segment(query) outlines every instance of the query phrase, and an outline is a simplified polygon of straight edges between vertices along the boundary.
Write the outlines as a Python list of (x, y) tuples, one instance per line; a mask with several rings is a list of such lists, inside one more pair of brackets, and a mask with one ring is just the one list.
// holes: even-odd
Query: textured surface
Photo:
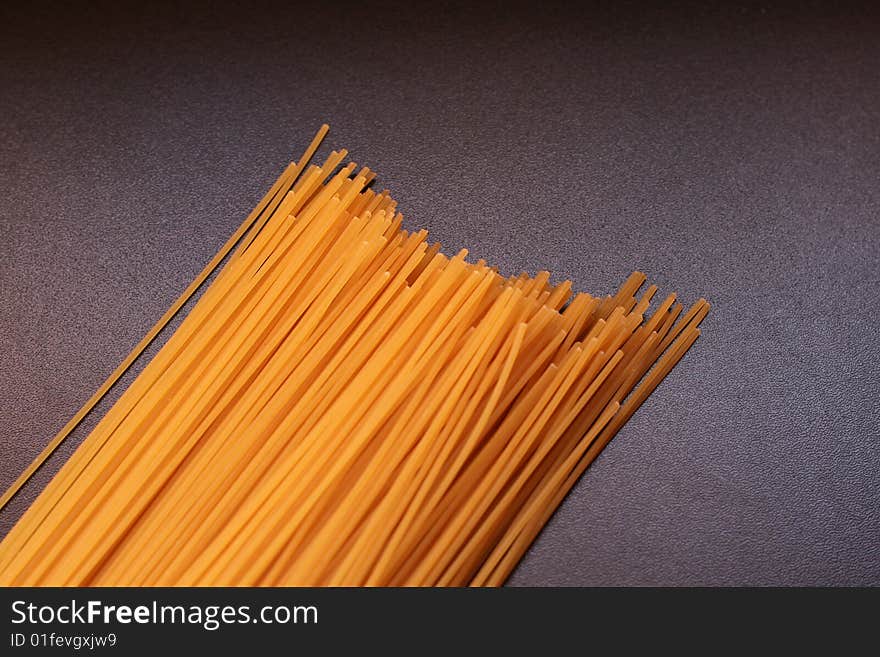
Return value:
[[(657, 12), (613, 2), (574, 14), (542, 2), (537, 14), (513, 9), (402, 8), (370, 3), (369, 11), (331, 3), (298, 15), (292, 3), (236, 13), (211, 4), (185, 14), (156, 6), (57, 13), (29, 2), (25, 10), (0, 9), (0, 477), (6, 487), (110, 372), (212, 255), (323, 120), (333, 127), (327, 146), (347, 146), (355, 160), (374, 167), (399, 200), (410, 226), (427, 227), (450, 251), (464, 246), (510, 273), (547, 268), (590, 292), (608, 293), (635, 268), (689, 302), (703, 295), (715, 305), (698, 343), (581, 480), (515, 572), (511, 584), (880, 584), (880, 423), (877, 325), (880, 236), (880, 27), (877, 14), (809, 4), (795, 11), (758, 5), (708, 11), (697, 4)], [(0, 516), (0, 536), (6, 532), (94, 421), (88, 422)]]

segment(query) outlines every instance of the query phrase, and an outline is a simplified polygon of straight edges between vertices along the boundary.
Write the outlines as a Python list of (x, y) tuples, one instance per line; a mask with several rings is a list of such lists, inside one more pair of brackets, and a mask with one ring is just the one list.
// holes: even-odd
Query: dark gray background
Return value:
[[(805, 3), (799, 8), (740, 3), (724, 9), (679, 5), (661, 10), (616, 1), (579, 10), (540, 2), (528, 7), (314, 3), (304, 9), (288, 4), (235, 10), (209, 4), (185, 11), (163, 6), (49, 10), (38, 4), (0, 8), (0, 485), (7, 486), (97, 387), (207, 261), (324, 120), (333, 128), (324, 149), (344, 146), (395, 192), (410, 226), (425, 227), (451, 251), (465, 246), (509, 273), (547, 268), (592, 293), (609, 293), (635, 268), (688, 303), (703, 295), (715, 304), (698, 343), (589, 470), (509, 580), (516, 585), (665, 584), (880, 584), (880, 503), (877, 326), (880, 183), (880, 23), (877, 12)], [(87, 421), (0, 517), (2, 536), (93, 424)]]

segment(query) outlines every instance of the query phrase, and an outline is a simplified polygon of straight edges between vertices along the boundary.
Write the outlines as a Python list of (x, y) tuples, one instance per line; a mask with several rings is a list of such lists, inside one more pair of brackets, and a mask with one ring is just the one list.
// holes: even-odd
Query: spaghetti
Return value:
[(345, 163), (346, 151), (333, 152), (321, 165), (307, 165), (328, 128), (323, 127), (298, 163), (291, 164), (227, 244), (101, 388), (0, 500), (4, 505), (130, 365), (225, 258), (226, 263), (176, 331), (65, 464), (0, 545), (0, 585), (497, 585), (503, 583), (541, 528), (589, 464), (692, 345), (710, 305), (701, 299), (686, 313), (671, 294), (649, 313), (656, 286), (636, 296), (646, 277), (635, 272), (613, 296), (572, 295), (570, 282), (551, 285), (549, 272), (505, 278), (483, 261), (468, 262), (466, 250), (450, 257), (428, 243), (426, 231), (408, 233), (389, 193), (372, 191), (373, 172)]

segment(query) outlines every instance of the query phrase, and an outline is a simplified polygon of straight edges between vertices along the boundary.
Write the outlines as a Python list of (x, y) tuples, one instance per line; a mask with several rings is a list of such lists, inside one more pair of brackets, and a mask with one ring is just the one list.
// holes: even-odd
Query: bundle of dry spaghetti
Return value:
[(655, 286), (637, 294), (646, 277), (634, 273), (614, 296), (572, 295), (569, 282), (551, 286), (548, 272), (506, 278), (482, 261), (468, 262), (464, 251), (450, 258), (426, 242), (426, 232), (407, 232), (390, 194), (371, 190), (372, 172), (344, 164), (346, 152), (333, 152), (321, 166), (306, 166), (324, 129), (302, 159), (285, 171), (228, 245), (229, 259), (178, 329), (104, 417), (0, 545), (0, 585), (496, 585), (502, 583), (582, 472), (694, 342), (709, 305), (702, 299), (685, 313), (672, 295), (648, 313)]

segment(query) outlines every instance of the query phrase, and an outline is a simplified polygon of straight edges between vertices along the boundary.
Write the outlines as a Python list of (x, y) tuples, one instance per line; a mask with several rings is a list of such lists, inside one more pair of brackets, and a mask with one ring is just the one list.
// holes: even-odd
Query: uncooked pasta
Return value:
[(483, 260), (471, 261), (466, 251), (447, 255), (421, 231), (407, 231), (390, 192), (373, 190), (374, 173), (346, 161), (346, 151), (333, 151), (322, 164), (308, 164), (328, 129), (324, 125), (299, 162), (290, 165), (235, 234), (138, 346), (2, 498), (4, 505), (102, 397), (200, 287), (206, 288), (180, 325), (93, 430), (0, 544), (0, 585), (249, 585), (457, 586), (502, 584), (581, 474), (696, 340), (710, 304), (701, 299), (685, 312), (672, 294), (650, 308), (658, 289), (637, 271), (611, 296), (575, 294), (569, 281), (553, 284), (549, 272), (506, 277)]

